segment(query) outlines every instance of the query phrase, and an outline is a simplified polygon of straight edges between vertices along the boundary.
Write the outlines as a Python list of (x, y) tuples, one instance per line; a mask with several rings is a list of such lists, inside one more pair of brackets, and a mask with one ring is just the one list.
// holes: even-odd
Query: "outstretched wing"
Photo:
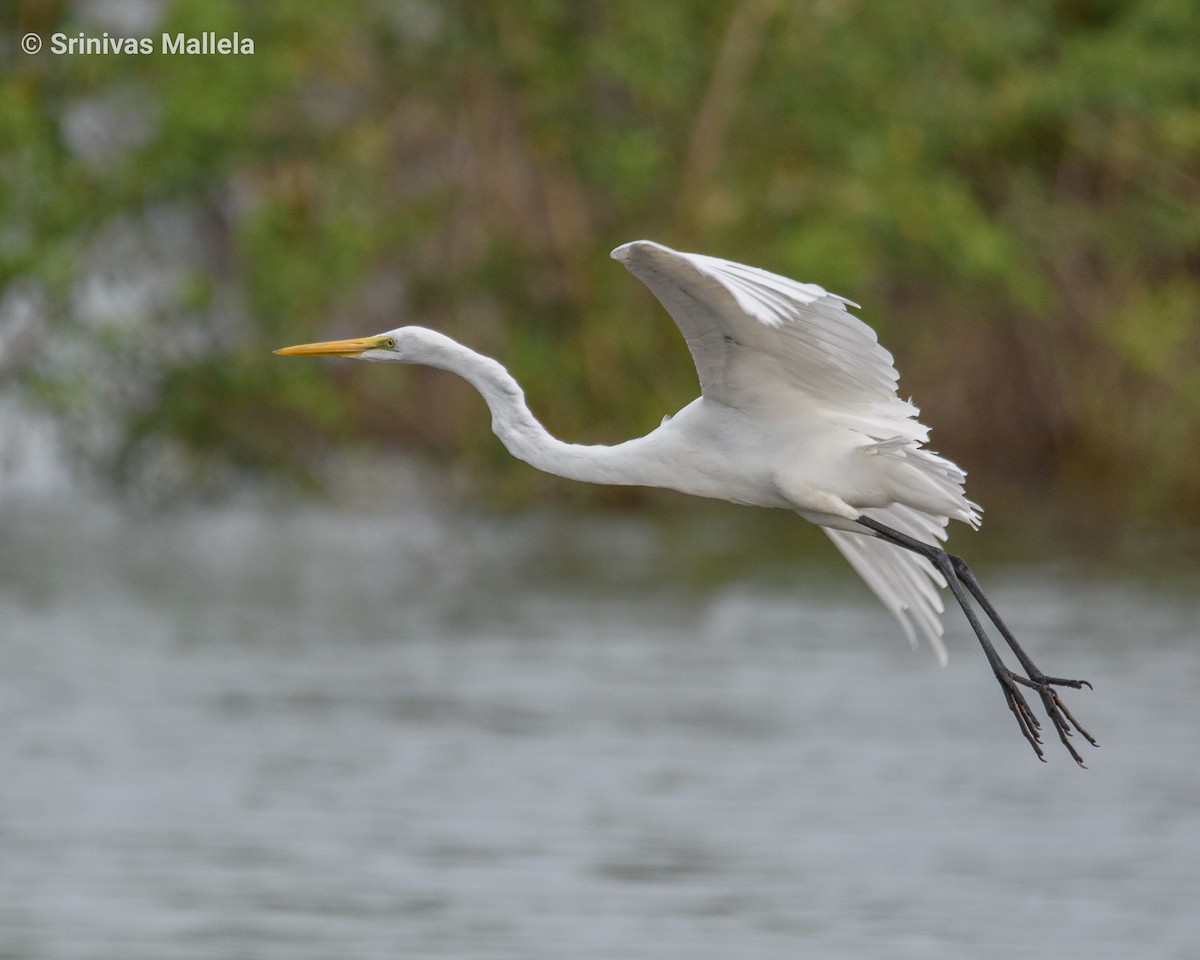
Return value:
[(702, 393), (709, 399), (743, 409), (782, 401), (781, 394), (819, 401), (845, 413), (848, 418), (877, 423), (882, 412), (888, 428), (865, 431), (881, 440), (901, 435), (922, 440), (927, 432), (917, 422), (898, 423), (916, 417), (916, 408), (896, 398), (897, 375), (891, 354), (879, 344), (874, 331), (845, 308), (856, 305), (813, 284), (800, 283), (767, 271), (703, 255), (681, 253), (643, 239), (617, 247), (611, 254), (644, 282), (666, 308), (684, 335), (699, 375)]
[[(891, 354), (878, 343), (874, 330), (846, 310), (854, 304), (813, 284), (800, 283), (763, 270), (707, 256), (681, 253), (651, 241), (636, 241), (616, 248), (611, 254), (651, 289), (681, 329), (697, 368), (704, 397), (740, 409), (774, 409), (784, 415), (793, 401), (818, 410), (824, 419), (857, 431), (877, 442), (864, 447), (880, 455), (906, 459), (945, 493), (951, 515), (977, 526), (976, 507), (962, 496), (963, 473), (956, 466), (919, 447), (929, 432), (917, 419), (918, 409), (895, 395), (898, 378)], [(912, 644), (923, 634), (940, 661), (945, 663), (939, 590), (946, 585), (942, 576), (926, 559), (869, 535), (826, 527), (826, 533), (880, 600), (897, 618)], [(899, 503), (862, 512), (927, 543), (944, 540), (948, 516), (922, 512)]]

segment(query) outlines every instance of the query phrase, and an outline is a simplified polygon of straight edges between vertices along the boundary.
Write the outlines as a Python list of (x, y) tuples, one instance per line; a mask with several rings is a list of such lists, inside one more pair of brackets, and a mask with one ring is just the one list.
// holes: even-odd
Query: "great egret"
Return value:
[[(1098, 746), (1067, 710), (1055, 687), (1080, 688), (1088, 683), (1048, 676), (1038, 669), (993, 608), (966, 562), (938, 547), (950, 518), (979, 527), (978, 506), (963, 496), (964, 471), (922, 446), (930, 431), (917, 420), (918, 408), (897, 396), (898, 372), (871, 328), (846, 310), (853, 303), (812, 284), (800, 283), (763, 270), (642, 240), (618, 246), (611, 254), (652, 290), (682, 331), (699, 375), (701, 396), (645, 436), (611, 446), (570, 444), (552, 437), (527, 408), (522, 389), (502, 365), (430, 329), (408, 325), (375, 336), (294, 346), (274, 351), (283, 355), (335, 356), (428, 365), (453, 372), (475, 386), (490, 407), (494, 432), (514, 456), (550, 474), (595, 483), (658, 487), (745, 504), (789, 509), (821, 527), (898, 621), (914, 647), (918, 630), (944, 664), (939, 588), (948, 586), (974, 631), (1026, 740), (1044, 762), (1039, 722), (1025, 698), (1023, 688), (1037, 693), (1063, 744), (1081, 767), (1085, 764), (1070, 740), (1073, 729)], [(1024, 673), (1007, 668), (967, 597), (968, 591), (1010, 647)]]

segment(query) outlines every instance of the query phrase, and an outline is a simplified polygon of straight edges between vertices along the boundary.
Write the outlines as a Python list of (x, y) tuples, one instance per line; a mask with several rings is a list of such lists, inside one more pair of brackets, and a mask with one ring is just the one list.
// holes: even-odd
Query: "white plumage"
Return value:
[[(647, 240), (618, 246), (611, 255), (642, 280), (667, 309), (683, 333), (699, 375), (703, 399), (766, 419), (798, 422), (797, 436), (808, 436), (811, 419), (847, 431), (860, 454), (892, 459), (915, 469), (945, 497), (942, 506), (929, 506), (928, 489), (921, 489), (920, 505), (909, 505), (902, 499), (874, 507), (848, 501), (882, 522), (918, 540), (945, 540), (946, 523), (952, 516), (978, 527), (977, 507), (962, 496), (964, 473), (948, 461), (920, 448), (930, 431), (917, 420), (918, 408), (897, 396), (898, 375), (891, 354), (879, 344), (874, 331), (846, 309), (857, 305), (814, 284), (800, 283), (760, 269), (706, 256), (680, 253)], [(943, 605), (937, 590), (947, 584), (928, 559), (857, 531), (834, 526), (817, 512), (805, 511), (806, 517), (818, 523), (888, 610), (896, 616), (913, 646), (920, 632), (943, 664), (947, 655), (941, 638)], [(820, 461), (824, 452), (810, 443), (801, 454)]]
[[(410, 325), (371, 337), (296, 346), (275, 352), (290, 355), (327, 355), (431, 365), (459, 374), (477, 388), (491, 409), (494, 431), (513, 455), (551, 474), (589, 482), (659, 487), (740, 503), (793, 510), (823, 529), (915, 644), (922, 635), (944, 664), (941, 588), (949, 587), (971, 624), (1025, 737), (1041, 759), (1040, 723), (1029, 708), (1022, 690), (1035, 690), (1068, 750), (1082, 766), (1081, 758), (1068, 739), (1075, 730), (1094, 743), (1063, 706), (1054, 685), (1080, 687), (1084, 682), (1048, 677), (1033, 664), (991, 606), (967, 565), (940, 548), (950, 518), (978, 527), (980, 509), (963, 495), (964, 474), (955, 464), (922, 447), (929, 434), (912, 403), (897, 396), (898, 375), (891, 354), (880, 345), (873, 330), (846, 309), (856, 305), (813, 284), (801, 283), (755, 268), (707, 256), (682, 253), (645, 239), (622, 245), (612, 252), (665, 306), (683, 334), (699, 375), (701, 396), (645, 436), (611, 446), (570, 444), (552, 437), (528, 409), (521, 388), (502, 365), (434, 331)], [(1004, 666), (963, 590), (971, 594), (1022, 664), (1023, 676)]]

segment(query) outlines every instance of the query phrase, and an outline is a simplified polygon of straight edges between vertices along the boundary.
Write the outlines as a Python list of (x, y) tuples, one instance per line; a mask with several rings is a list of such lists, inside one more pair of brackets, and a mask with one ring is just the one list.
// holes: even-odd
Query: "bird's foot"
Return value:
[(1091, 684), (1086, 681), (1049, 677), (1035, 670), (1027, 677), (1005, 669), (996, 674), (1010, 709), (1017, 719), (1020, 729), (1040, 760), (1046, 761), (1040, 736), (1041, 724), (1033, 713), (1022, 691), (1022, 687), (1036, 691), (1063, 744), (1080, 767), (1087, 767), (1072, 741), (1073, 732), (1077, 732), (1093, 746), (1099, 746), (1098, 742), (1079, 724), (1065, 705), (1055, 687), (1061, 686), (1079, 689), (1086, 686), (1091, 690)]
[[(1009, 708), (1016, 718), (1022, 733), (1040, 760), (1045, 760), (1041, 739), (1041, 724), (1030, 707), (1024, 691), (1030, 689), (1036, 691), (1062, 742), (1080, 767), (1086, 766), (1072, 741), (1073, 733), (1078, 733), (1093, 746), (1100, 745), (1075, 719), (1062, 701), (1056, 687), (1092, 688), (1089, 682), (1048, 676), (1038, 670), (987, 598), (973, 572), (962, 558), (948, 554), (940, 548), (920, 541), (863, 514), (856, 521), (884, 540), (923, 556), (940, 571), (976, 635), (1002, 688)], [(1004, 665), (964, 591), (964, 587), (976, 601), (985, 615), (999, 631), (1024, 670), (1024, 675), (1016, 673)]]

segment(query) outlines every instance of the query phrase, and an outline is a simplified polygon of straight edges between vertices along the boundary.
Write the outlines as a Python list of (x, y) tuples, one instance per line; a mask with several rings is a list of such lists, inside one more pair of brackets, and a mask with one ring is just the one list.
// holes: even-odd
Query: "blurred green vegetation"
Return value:
[[(639, 236), (751, 263), (823, 285), (861, 303), (934, 431), (934, 447), (968, 468), (974, 498), (1012, 503), (1063, 496), (1093, 515), (1156, 522), (1200, 519), (1200, 6), (1190, 0), (938, 0), (901, 4), (846, 0), (653, 3), (477, 0), (375, 0), (343, 5), (312, 1), (175, 0), (120, 10), (119, 4), (16, 0), (0, 16), (0, 379), (56, 412), (81, 464), (132, 489), (204, 488), (247, 470), (315, 476), (324, 457), (347, 444), (408, 449), (452, 461), (497, 503), (540, 496), (637, 496), (568, 487), (510, 461), (492, 437), (482, 403), (466, 386), (439, 372), (272, 358), (273, 347), (418, 323), (442, 330), (510, 365), (550, 430), (568, 439), (608, 443), (649, 429), (696, 394), (695, 377), (677, 332), (657, 303), (606, 252)], [(167, 56), (156, 52), (159, 34), (183, 32), (253, 37), (253, 56)], [(155, 37), (152, 56), (53, 55), (52, 33), (100, 35)], [(32, 30), (47, 43), (36, 56), (20, 52), (19, 37)]]

